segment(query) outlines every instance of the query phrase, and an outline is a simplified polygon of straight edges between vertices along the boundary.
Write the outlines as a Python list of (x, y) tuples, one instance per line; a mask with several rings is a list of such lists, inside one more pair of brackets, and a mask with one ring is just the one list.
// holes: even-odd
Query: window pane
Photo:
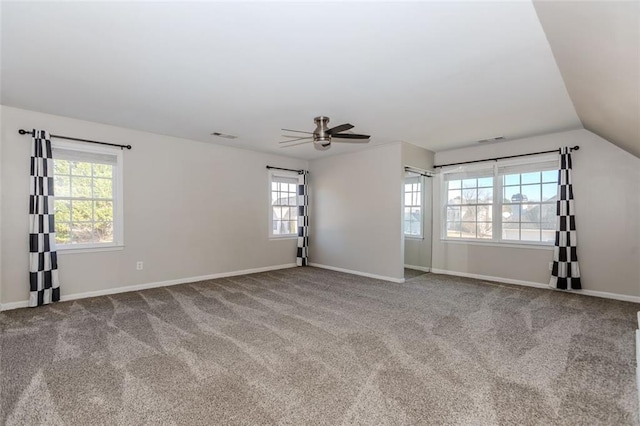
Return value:
[(541, 176), (540, 178), (541, 173), (539, 172), (533, 172), (529, 173), (523, 173), (521, 176), (521, 183), (523, 184), (527, 184), (540, 183)]
[(100, 221), (105, 222), (103, 221), (113, 222), (113, 202), (109, 201), (94, 201), (94, 221)]
[(493, 209), (492, 206), (487, 206), (483, 205), (481, 206), (477, 206), (477, 220), (480, 221), (487, 222), (491, 222), (492, 220), (492, 213)]
[(70, 243), (71, 239), (70, 232), (70, 223), (66, 222), (58, 222), (56, 218), (55, 228), (56, 232), (56, 244), (66, 244)]
[(72, 240), (72, 244), (78, 244), (89, 243), (93, 242), (92, 228), (92, 224), (87, 222), (80, 223), (72, 222), (71, 226)]
[(477, 203), (477, 191), (474, 187), (474, 189), (463, 189), (462, 194), (462, 203), (465, 204), (473, 204)]
[(478, 181), (478, 187), (492, 187), (493, 185), (493, 178), (491, 177), (488, 177), (484, 178), (479, 178)]
[(461, 237), (464, 238), (476, 238), (476, 223), (474, 222), (462, 222), (461, 225)]
[(481, 203), (491, 203), (493, 200), (493, 188), (479, 188), (478, 191), (478, 202)]
[(555, 229), (556, 215), (556, 211), (557, 209), (555, 203), (553, 204), (544, 204), (542, 205), (541, 216), (541, 222), (549, 223), (553, 224), (553, 228)]
[(277, 182), (272, 182), (271, 185), (271, 190), (273, 191), (277, 191), (278, 187), (278, 186)]
[[(519, 196), (520, 192), (520, 187), (518, 186), (507, 186), (503, 188), (504, 195), (503, 199), (507, 202), (515, 202), (512, 200), (518, 200), (522, 197)], [(515, 196), (518, 195), (517, 197)]]
[(448, 222), (447, 225), (447, 237), (456, 238), (460, 238), (461, 236), (461, 223), (459, 222)]
[(555, 240), (555, 222), (543, 222), (541, 228), (541, 241), (545, 242), (549, 242), (553, 243)]
[(410, 204), (411, 206), (411, 192), (406, 192), (405, 195), (405, 205), (409, 206)]
[(551, 171), (546, 171), (542, 172), (542, 182), (552, 182), (557, 184), (558, 178), (558, 171), (556, 170), (549, 170)]
[(461, 187), (461, 181), (459, 180), (448, 181), (448, 189), (460, 189)]
[(522, 208), (521, 219), (522, 222), (540, 222), (540, 210), (541, 206), (538, 204), (523, 204), (521, 208)]
[(506, 185), (518, 185), (520, 182), (520, 175), (518, 174), (514, 175), (505, 175), (504, 178), (503, 184)]
[(476, 221), (476, 206), (463, 206), (461, 210), (461, 220), (464, 221)]
[(460, 207), (447, 207), (447, 221), (450, 222), (459, 222), (461, 219), (461, 212)]
[(416, 192), (415, 194), (414, 192), (414, 205), (419, 206), (421, 205), (421, 194), (420, 192)]
[(64, 200), (55, 200), (54, 203), (55, 208), (55, 212), (56, 232), (58, 232), (57, 223), (60, 222), (70, 222), (71, 216), (70, 201)]
[(543, 184), (542, 187), (542, 201), (551, 201), (556, 199), (557, 197), (557, 191), (558, 187), (556, 183), (552, 183), (548, 184)]
[(54, 174), (59, 174), (66, 175), (70, 174), (70, 165), (68, 161), (66, 160), (54, 160)]
[(540, 185), (522, 185), (521, 188), (522, 189), (523, 201), (540, 201), (540, 197), (541, 187)]
[(105, 243), (112, 242), (114, 241), (113, 236), (113, 222), (95, 222), (93, 232), (94, 242)]
[(518, 240), (520, 239), (519, 234), (519, 223), (504, 223), (503, 221), (502, 230), (502, 239), (507, 240)]
[(419, 235), (421, 234), (420, 227), (420, 222), (415, 221), (417, 222), (411, 222), (411, 234), (414, 235)]
[[(71, 218), (72, 222), (85, 221), (92, 221), (92, 201), (88, 200), (87, 201), (81, 200), (73, 200), (71, 208)], [(75, 239), (75, 231), (74, 233), (74, 241)]]
[(541, 233), (539, 224), (527, 223), (523, 223), (521, 227), (521, 241), (540, 241), (540, 233)]
[(490, 222), (478, 222), (477, 225), (477, 237), (480, 238), (487, 239), (491, 239), (492, 237), (492, 223)]
[(113, 188), (113, 182), (111, 179), (99, 178), (93, 178), (93, 194), (94, 198), (105, 198), (109, 199), (113, 198), (112, 190)]
[(97, 177), (112, 178), (113, 176), (113, 166), (109, 165), (101, 164), (93, 164), (93, 176)]
[(62, 197), (68, 197), (71, 195), (70, 184), (70, 176), (55, 176), (54, 181), (54, 192), (55, 196)]
[(448, 193), (448, 203), (451, 204), (460, 204), (461, 200), (461, 191), (459, 190), (449, 190)]
[[(76, 177), (72, 177), (71, 182), (71, 196), (79, 198), (92, 198), (92, 178)], [(87, 164), (86, 162), (82, 164)]]
[(410, 232), (410, 221), (406, 220), (404, 222), (404, 232), (405, 234), (409, 234)]
[(91, 176), (92, 173), (91, 168), (91, 163), (86, 162), (72, 161), (70, 162), (71, 168), (71, 173), (72, 175), (83, 176)]
[(503, 223), (506, 222), (518, 222), (519, 218), (520, 206), (518, 205), (502, 205), (502, 219)]
[(462, 187), (465, 188), (475, 188), (477, 185), (477, 179), (466, 179), (462, 181)]

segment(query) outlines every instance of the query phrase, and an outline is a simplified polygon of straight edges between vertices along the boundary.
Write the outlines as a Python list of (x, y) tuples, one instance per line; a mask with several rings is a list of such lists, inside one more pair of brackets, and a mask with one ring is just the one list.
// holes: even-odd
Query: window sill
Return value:
[(405, 239), (414, 240), (424, 240), (424, 237), (422, 236), (406, 235), (406, 234), (404, 235)]
[(537, 243), (531, 243), (515, 242), (511, 243), (507, 242), (482, 241), (472, 240), (464, 240), (440, 239), (440, 243), (451, 244), (473, 245), (484, 246), (524, 249), (551, 250), (553, 250), (554, 246), (553, 244)]
[(269, 240), (286, 240), (297, 239), (298, 237), (297, 233), (296, 235), (292, 234), (290, 235), (284, 235), (280, 236), (272, 235), (269, 236)]
[(119, 251), (124, 249), (124, 245), (112, 245), (104, 247), (77, 247), (79, 248), (71, 247), (58, 247), (56, 252), (60, 255), (76, 254), (85, 253), (104, 252), (115, 251)]

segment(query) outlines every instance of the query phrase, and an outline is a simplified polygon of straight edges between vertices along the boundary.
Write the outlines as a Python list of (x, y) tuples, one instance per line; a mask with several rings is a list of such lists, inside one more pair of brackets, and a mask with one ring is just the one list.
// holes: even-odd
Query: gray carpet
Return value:
[(405, 280), (408, 280), (416, 278), (422, 275), (426, 274), (426, 272), (409, 268), (404, 268), (404, 276)]
[(430, 274), (397, 284), (308, 267), (229, 278), (62, 303), (35, 309), (24, 309), (0, 313), (1, 423), (6, 425), (261, 424), (394, 424), (576, 424), (638, 424), (633, 337), (637, 304)]

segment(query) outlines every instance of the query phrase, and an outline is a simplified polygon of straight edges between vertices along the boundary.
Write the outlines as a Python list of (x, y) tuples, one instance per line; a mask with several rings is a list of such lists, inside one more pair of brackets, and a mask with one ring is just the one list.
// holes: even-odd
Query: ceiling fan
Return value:
[(315, 149), (324, 151), (329, 149), (332, 141), (344, 143), (368, 143), (370, 135), (350, 133), (343, 133), (355, 127), (348, 123), (336, 126), (332, 128), (328, 128), (329, 117), (321, 116), (313, 118), (317, 128), (312, 132), (301, 131), (288, 129), (282, 129), (283, 131), (307, 134), (312, 136), (299, 137), (299, 135), (284, 135), (282, 136), (295, 139), (279, 142), (281, 144), (287, 144), (281, 147), (283, 148), (300, 145), (313, 142)]

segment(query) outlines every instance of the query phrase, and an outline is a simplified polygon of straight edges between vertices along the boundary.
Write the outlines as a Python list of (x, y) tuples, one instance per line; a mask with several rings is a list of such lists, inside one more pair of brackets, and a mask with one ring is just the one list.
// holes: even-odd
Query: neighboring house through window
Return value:
[(120, 149), (106, 148), (79, 143), (52, 141), (54, 164), (54, 190), (56, 242), (58, 250), (89, 248), (99, 248), (119, 246), (123, 245), (122, 186), (122, 154)]
[(423, 238), (423, 177), (417, 174), (408, 172), (406, 175), (404, 185), (404, 232), (405, 236), (419, 238)]
[(270, 171), (270, 237), (286, 237), (297, 236), (298, 230), (298, 202), (297, 191), (298, 179), (297, 175), (280, 172)]
[(557, 156), (544, 156), (532, 159), (504, 161), (491, 164), (484, 163), (476, 165), (451, 168), (442, 172), (443, 182), (442, 192), (444, 201), (443, 230), (443, 239), (487, 240), (498, 242), (522, 242), (552, 244), (555, 236), (558, 163)]

